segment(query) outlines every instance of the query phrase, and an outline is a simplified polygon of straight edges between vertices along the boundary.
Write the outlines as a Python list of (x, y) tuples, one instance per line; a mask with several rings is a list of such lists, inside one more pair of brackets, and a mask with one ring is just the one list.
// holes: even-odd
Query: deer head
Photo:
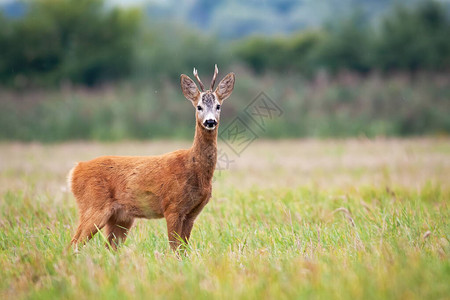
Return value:
[(204, 86), (198, 75), (197, 71), (194, 67), (193, 73), (200, 85), (201, 91), (200, 91), (194, 81), (189, 76), (182, 74), (181, 77), (181, 87), (184, 95), (193, 105), (196, 109), (196, 120), (202, 127), (208, 130), (215, 130), (219, 124), (221, 107), (224, 100), (230, 96), (233, 90), (235, 81), (235, 73), (230, 73), (223, 78), (215, 90), (213, 91), (215, 82), (218, 72), (217, 64), (215, 66), (215, 70), (209, 90), (204, 91)]

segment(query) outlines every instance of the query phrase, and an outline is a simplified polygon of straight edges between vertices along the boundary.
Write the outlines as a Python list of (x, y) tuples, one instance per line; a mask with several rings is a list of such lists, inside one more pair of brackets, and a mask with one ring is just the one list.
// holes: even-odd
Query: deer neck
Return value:
[(206, 130), (197, 120), (193, 146), (192, 144), (191, 150), (191, 154), (194, 170), (198, 172), (205, 180), (209, 181), (212, 179), (217, 160), (217, 137), (218, 127), (214, 130)]

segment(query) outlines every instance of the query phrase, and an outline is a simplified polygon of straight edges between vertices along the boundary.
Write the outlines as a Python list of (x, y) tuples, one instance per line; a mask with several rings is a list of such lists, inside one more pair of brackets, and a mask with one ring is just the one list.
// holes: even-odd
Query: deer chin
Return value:
[(215, 125), (212, 127), (207, 127), (203, 125), (202, 126), (203, 128), (209, 131), (214, 131), (217, 127), (217, 125)]

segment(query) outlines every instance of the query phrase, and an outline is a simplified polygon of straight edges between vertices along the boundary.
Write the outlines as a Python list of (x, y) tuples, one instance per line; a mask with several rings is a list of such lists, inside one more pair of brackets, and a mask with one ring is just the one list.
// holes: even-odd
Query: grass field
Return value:
[(78, 253), (66, 249), (77, 222), (77, 213), (74, 199), (65, 186), (65, 175), (75, 162), (107, 154), (133, 155), (158, 154), (190, 145), (186, 142), (70, 143), (53, 145), (6, 143), (0, 145), (0, 299), (89, 299), (159, 298), (168, 299), (236, 299), (276, 299), (291, 298), (334, 299), (450, 299), (450, 210), (450, 139), (424, 138), (420, 139), (353, 139), (347, 140), (257, 141), (250, 145), (240, 157), (234, 157), (229, 169), (216, 173), (212, 199), (197, 219), (186, 258), (178, 258), (169, 250), (164, 220), (138, 220), (126, 243), (115, 253), (104, 248), (104, 238), (99, 234)]

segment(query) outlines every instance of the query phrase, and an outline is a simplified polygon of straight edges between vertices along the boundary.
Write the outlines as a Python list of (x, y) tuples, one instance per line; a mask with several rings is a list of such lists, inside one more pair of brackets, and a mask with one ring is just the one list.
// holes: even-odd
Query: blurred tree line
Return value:
[(415, 72), (421, 70), (442, 72), (450, 70), (450, 19), (440, 3), (432, 1), (424, 1), (413, 8), (398, 6), (391, 12), (383, 18), (378, 26), (371, 26), (362, 15), (357, 12), (350, 18), (327, 24), (322, 29), (301, 32), (292, 36), (277, 38), (255, 37), (240, 41), (236, 46), (236, 54), (256, 71), (261, 72), (268, 70), (289, 71), (302, 72), (306, 74), (313, 74), (321, 69), (333, 74), (343, 70), (348, 70), (364, 74), (374, 70)]
[(315, 30), (304, 31), (288, 36), (254, 36), (227, 43), (193, 30), (181, 24), (154, 22), (137, 9), (126, 9), (115, 7), (106, 7), (102, 0), (37, 0), (29, 2), (26, 14), (19, 18), (10, 18), (0, 14), (0, 85), (19, 88), (34, 87), (50, 87), (68, 83), (90, 86), (116, 80), (128, 79), (141, 80), (179, 77), (180, 72), (189, 72), (194, 64), (201, 70), (209, 70), (214, 63), (225, 65), (236, 63), (246, 65), (256, 73), (273, 72), (289, 72), (312, 75), (322, 70), (332, 73), (347, 70), (364, 74), (375, 70), (416, 72), (420, 70), (435, 71), (448, 71), (450, 66), (450, 19), (440, 3), (432, 1), (424, 1), (413, 8), (398, 6), (375, 26), (367, 23), (358, 12), (351, 18), (331, 22)]
[(37, 86), (50, 86), (68, 81), (81, 84), (92, 85), (100, 82), (122, 78), (129, 76), (132, 69), (135, 36), (138, 29), (140, 15), (138, 11), (114, 9), (105, 10), (103, 1), (93, 0), (39, 0), (30, 2), (25, 16), (17, 19), (9, 19), (4, 16), (0, 16), (0, 78), (2, 83), (18, 87)]

